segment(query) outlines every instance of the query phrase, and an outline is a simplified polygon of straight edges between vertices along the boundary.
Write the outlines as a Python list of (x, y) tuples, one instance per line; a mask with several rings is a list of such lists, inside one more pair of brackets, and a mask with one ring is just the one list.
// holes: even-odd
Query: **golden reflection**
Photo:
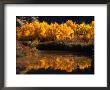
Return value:
[(75, 56), (71, 55), (56, 55), (44, 54), (40, 54), (37, 56), (33, 57), (29, 59), (27, 55), (27, 57), (19, 58), (17, 58), (17, 69), (21, 70), (20, 71), (20, 73), (25, 73), (29, 71), (30, 70), (35, 69), (33, 70), (46, 69), (44, 70), (50, 69), (57, 70), (61, 71), (72, 72), (77, 69), (78, 69), (82, 70), (87, 69), (91, 67), (92, 59), (91, 59), (87, 57), (82, 56), (82, 57)]

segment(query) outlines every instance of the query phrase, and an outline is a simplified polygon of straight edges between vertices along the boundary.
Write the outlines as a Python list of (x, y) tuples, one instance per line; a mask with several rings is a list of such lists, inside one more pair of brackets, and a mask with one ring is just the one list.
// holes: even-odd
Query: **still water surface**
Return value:
[(17, 69), (16, 73), (19, 74), (94, 74), (94, 60), (93, 55), (84, 55), (79, 53), (75, 53), (62, 51), (39, 51), (36, 56), (28, 57), (29, 56), (25, 57), (21, 57), (17, 58), (16, 67), (16, 71)]

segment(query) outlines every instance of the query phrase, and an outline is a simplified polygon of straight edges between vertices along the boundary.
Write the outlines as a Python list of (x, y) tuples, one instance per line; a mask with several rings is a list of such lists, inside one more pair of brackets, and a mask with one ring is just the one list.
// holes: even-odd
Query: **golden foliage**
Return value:
[(43, 21), (44, 22), (35, 21), (31, 23), (27, 23), (21, 26), (22, 27), (17, 27), (16, 30), (17, 28), (16, 32), (17, 30), (16, 35), (18, 40), (21, 39), (30, 39), (37, 38), (42, 41), (43, 40), (67, 40), (67, 39), (70, 40), (74, 39), (74, 37), (83, 38), (89, 39), (93, 39), (94, 37), (94, 22), (93, 20), (90, 24), (80, 23), (82, 24), (77, 24), (72, 21), (73, 20), (69, 20), (64, 23), (60, 24), (57, 23), (57, 22), (49, 24), (48, 23)]

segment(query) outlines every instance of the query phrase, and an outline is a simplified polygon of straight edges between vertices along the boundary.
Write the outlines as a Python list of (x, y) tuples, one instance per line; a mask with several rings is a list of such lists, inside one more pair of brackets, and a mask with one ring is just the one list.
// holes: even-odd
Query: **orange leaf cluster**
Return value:
[(77, 24), (71, 20), (66, 21), (65, 23), (59, 24), (57, 22), (49, 24), (48, 23), (43, 21), (44, 22), (35, 21), (31, 23), (27, 23), (21, 26), (22, 27), (17, 27), (16, 30), (17, 31), (16, 34), (18, 40), (23, 39), (23, 40), (26, 39), (32, 39), (36, 38), (41, 41), (44, 40), (48, 41), (57, 40), (71, 40), (75, 38), (76, 37), (80, 38), (93, 39), (94, 37), (94, 22), (93, 20), (90, 24), (80, 23), (82, 24)]

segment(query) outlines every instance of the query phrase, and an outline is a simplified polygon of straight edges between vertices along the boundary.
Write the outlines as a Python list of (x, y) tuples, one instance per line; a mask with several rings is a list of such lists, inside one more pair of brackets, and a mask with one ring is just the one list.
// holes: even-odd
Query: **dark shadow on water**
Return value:
[[(49, 69), (45, 70), (45, 69), (34, 70), (34, 69), (27, 72), (26, 74), (94, 74), (94, 70), (95, 69), (92, 68), (83, 70), (78, 69), (72, 72), (68, 72), (57, 70)], [(19, 74), (18, 71), (17, 74)]]
[(94, 52), (86, 52), (88, 51), (81, 52), (77, 52), (69, 51), (55, 50), (39, 50), (40, 55), (41, 54), (44, 54), (53, 55), (51, 56), (56, 55), (68, 55), (79, 56), (77, 57), (83, 56), (88, 57), (94, 60)]

